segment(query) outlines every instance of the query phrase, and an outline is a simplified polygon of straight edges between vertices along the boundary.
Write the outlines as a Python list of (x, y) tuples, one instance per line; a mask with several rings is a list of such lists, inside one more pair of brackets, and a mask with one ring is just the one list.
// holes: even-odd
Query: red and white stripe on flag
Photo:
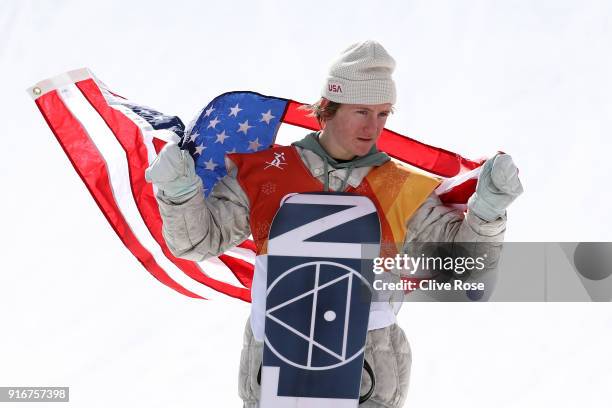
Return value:
[[(164, 144), (176, 136), (168, 130), (155, 130), (143, 119), (123, 104), (111, 102), (117, 98), (127, 101), (113, 93), (87, 69), (82, 68), (40, 82), (28, 90), (53, 133), (107, 220), (124, 244), (149, 272), (162, 283), (187, 296), (208, 299), (228, 296), (250, 302), (250, 288), (253, 274), (254, 246), (248, 241), (218, 257), (199, 262), (190, 261), (174, 257), (170, 252), (162, 236), (162, 223), (155, 197), (154, 187), (145, 181), (144, 172)], [(463, 206), (473, 192), (482, 162), (467, 160), (459, 155), (415, 140), (384, 129), (378, 144), (378, 148), (398, 160), (441, 178), (443, 182), (436, 191), (445, 204)], [(302, 104), (291, 100), (283, 117), (278, 142), (282, 142), (283, 131), (296, 126), (300, 129), (319, 129), (318, 123), (303, 110), (298, 109)]]
[(157, 155), (154, 144), (161, 146), (169, 135), (154, 130), (143, 120), (122, 105), (109, 105), (103, 94), (109, 91), (86, 69), (79, 69), (41, 82), (28, 90), (53, 133), (109, 223), (125, 245), (150, 273), (161, 282), (182, 294), (192, 297), (209, 299), (229, 296), (250, 302), (250, 286), (253, 270), (254, 253), (250, 250), (238, 248), (221, 257), (199, 262), (194, 262), (174, 257), (170, 252), (162, 236), (162, 223), (152, 186), (144, 180), (144, 171)]

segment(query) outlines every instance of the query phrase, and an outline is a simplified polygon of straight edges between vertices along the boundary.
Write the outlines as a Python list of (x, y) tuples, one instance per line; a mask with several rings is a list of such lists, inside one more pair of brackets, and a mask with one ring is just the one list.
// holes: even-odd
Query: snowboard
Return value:
[(344, 193), (303, 193), (285, 196), (271, 224), (268, 241), (265, 334), (261, 381), (260, 408), (321, 407), (345, 408), (358, 406), (369, 313), (372, 295), (373, 259), (379, 255), (381, 231), (379, 217), (373, 202), (368, 197)]

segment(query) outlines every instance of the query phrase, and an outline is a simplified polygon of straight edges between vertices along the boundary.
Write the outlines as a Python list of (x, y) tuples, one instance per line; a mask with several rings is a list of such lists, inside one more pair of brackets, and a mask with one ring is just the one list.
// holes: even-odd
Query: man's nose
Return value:
[(372, 114), (369, 114), (366, 120), (366, 125), (365, 127), (367, 131), (376, 131), (377, 127), (378, 127), (378, 123), (376, 115)]

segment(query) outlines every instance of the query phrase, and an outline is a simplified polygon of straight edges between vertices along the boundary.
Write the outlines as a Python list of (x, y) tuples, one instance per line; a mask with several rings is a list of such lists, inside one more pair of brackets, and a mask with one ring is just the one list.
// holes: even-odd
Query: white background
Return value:
[[(178, 294), (154, 280), (122, 245), (94, 203), (25, 90), (38, 81), (75, 68), (88, 67), (116, 93), (189, 121), (212, 97), (229, 90), (251, 90), (306, 102), (316, 101), (329, 61), (350, 44), (368, 38), (380, 40), (397, 61), (398, 102), (388, 128), (475, 159), (502, 150), (514, 156), (526, 191), (510, 208), (507, 241), (612, 241), (609, 186), (612, 119), (612, 5), (605, 1), (430, 1), (238, 2), (6, 1), (0, 4), (0, 80), (3, 135), (0, 151), (0, 184), (2, 217), (0, 291), (0, 386), (71, 386), (71, 407), (238, 407), (237, 366), (248, 305), (234, 301), (196, 301)], [(609, 304), (447, 304), (406, 304), (398, 317), (413, 347), (413, 369), (407, 405), (411, 407), (609, 407), (611, 402), (608, 386), (612, 380), (612, 314)]]

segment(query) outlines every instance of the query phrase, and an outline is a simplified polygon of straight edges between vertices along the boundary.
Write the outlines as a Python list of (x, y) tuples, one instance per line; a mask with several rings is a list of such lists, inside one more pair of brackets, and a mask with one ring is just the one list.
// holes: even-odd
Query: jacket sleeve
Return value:
[(168, 246), (173, 255), (182, 258), (196, 261), (200, 261), (220, 254), (245, 240), (250, 235), (249, 216), (249, 201), (237, 180), (235, 169), (229, 174), (221, 179), (215, 186), (208, 198), (205, 199), (201, 191), (193, 197), (182, 203), (175, 203), (160, 192), (156, 195), (163, 223), (163, 235)]
[(405, 242), (497, 242), (502, 243), (506, 224), (505, 217), (489, 222), (483, 220), (469, 211), (465, 213), (461, 210), (444, 205), (434, 191), (413, 215), (407, 223), (407, 230)]
[[(475, 258), (484, 259), (483, 268), (468, 275), (465, 279), (471, 282), (484, 282), (486, 287), (482, 300), (486, 300), (491, 294), (496, 282), (498, 273), (497, 269), (502, 249), (506, 223), (506, 217), (501, 217), (496, 220), (488, 222), (480, 218), (469, 211), (465, 213), (461, 210), (443, 204), (434, 191), (414, 214), (407, 223), (407, 231), (403, 249), (404, 253), (416, 258), (423, 253), (427, 255), (459, 257), (469, 256)], [(461, 301), (466, 299), (453, 292), (428, 293), (428, 295), (438, 300), (446, 300)]]

